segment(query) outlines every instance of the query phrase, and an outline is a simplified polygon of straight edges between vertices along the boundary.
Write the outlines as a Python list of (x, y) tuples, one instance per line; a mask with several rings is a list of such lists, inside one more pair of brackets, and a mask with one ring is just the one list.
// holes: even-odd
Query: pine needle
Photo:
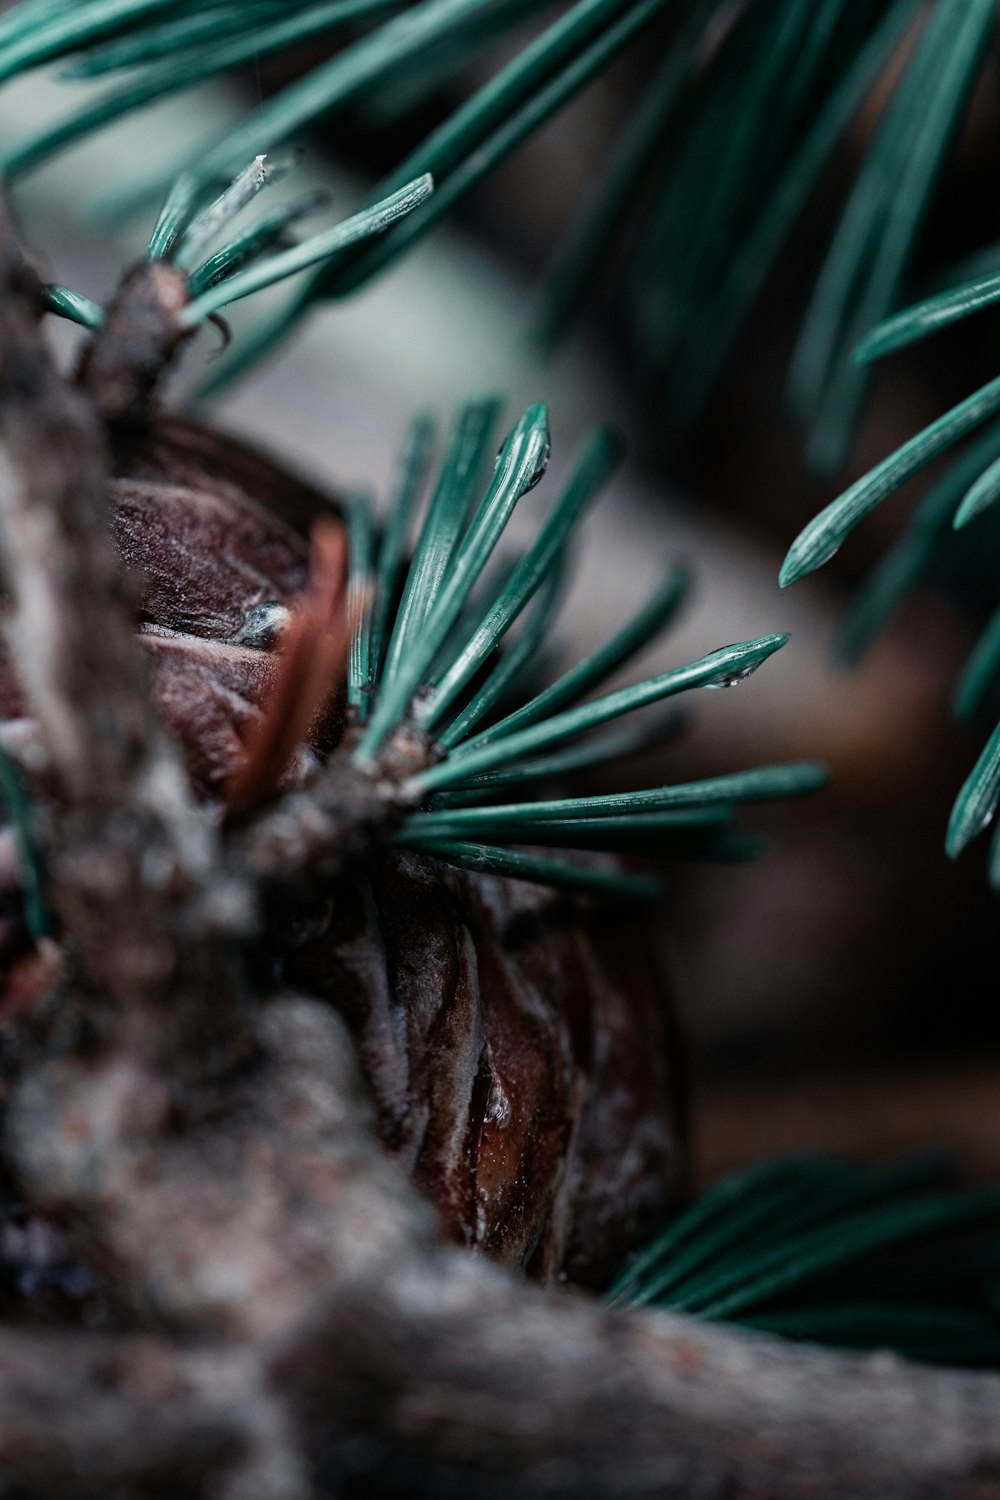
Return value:
[(804, 528), (789, 550), (779, 577), (780, 586), (785, 587), (818, 568), (833, 557), (854, 528), (886, 498), (931, 461), (1000, 410), (1000, 378), (996, 378), (953, 408), (895, 451), (830, 504)]
[[(539, 695), (530, 689), (561, 593), (571, 538), (619, 458), (617, 442), (603, 429), (594, 433), (523, 557), (490, 564), (519, 499), (543, 478), (549, 455), (547, 408), (531, 405), (506, 437), (481, 501), (474, 490), (497, 412), (492, 396), (460, 408), (451, 429), (437, 482), (415, 538), (408, 568), (403, 564), (417, 493), (423, 486), (431, 437), (430, 420), (419, 417), (410, 431), (381, 543), (368, 500), (353, 496), (346, 507), (351, 551), (348, 598), (352, 628), (347, 691), (351, 725), (344, 751), (354, 771), (398, 801), (401, 817), (393, 841), (462, 866), (614, 897), (652, 898), (660, 886), (647, 875), (600, 863), (605, 854), (648, 860), (749, 858), (759, 852), (760, 842), (735, 826), (735, 808), (742, 803), (801, 794), (826, 784), (826, 771), (813, 763), (763, 767), (701, 781), (622, 792), (552, 799), (538, 795), (546, 782), (664, 744), (677, 730), (676, 714), (658, 715), (620, 733), (588, 736), (597, 727), (688, 689), (732, 686), (754, 671), (788, 639), (776, 634), (718, 650), (688, 665), (580, 704), (579, 700), (669, 624), (687, 585), (686, 569), (668, 569), (661, 589), (606, 645)], [(519, 801), (502, 801), (506, 786), (515, 787)]]
[(996, 1309), (1000, 1274), (1000, 1191), (955, 1192), (948, 1162), (934, 1155), (868, 1165), (809, 1154), (755, 1164), (715, 1183), (655, 1241), (639, 1253), (605, 1295), (617, 1305), (673, 1308), (703, 1319), (734, 1321), (790, 1338), (857, 1348), (889, 1348), (926, 1361), (994, 1364), (1000, 1360), (1000, 1321)]
[(949, 823), (946, 839), (946, 850), (951, 858), (956, 858), (973, 839), (986, 828), (993, 818), (1000, 798), (1000, 725), (994, 731), (975, 766), (958, 794)]

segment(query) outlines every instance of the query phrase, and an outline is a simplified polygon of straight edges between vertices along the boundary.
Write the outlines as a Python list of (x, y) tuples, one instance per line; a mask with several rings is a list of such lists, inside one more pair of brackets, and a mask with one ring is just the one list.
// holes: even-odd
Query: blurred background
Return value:
[[(1000, 1045), (993, 944), (998, 912), (976, 851), (952, 865), (942, 851), (950, 803), (982, 745), (983, 727), (957, 728), (948, 711), (956, 677), (983, 620), (975, 588), (915, 598), (856, 670), (838, 665), (833, 647), (847, 600), (920, 496), (921, 483), (883, 507), (828, 569), (783, 594), (776, 585), (781, 557), (800, 526), (854, 476), (996, 371), (998, 320), (989, 314), (885, 367), (840, 482), (823, 484), (805, 471), (800, 433), (781, 417), (782, 374), (815, 268), (815, 253), (866, 125), (862, 118), (757, 305), (705, 415), (681, 438), (633, 360), (612, 275), (583, 325), (553, 359), (542, 358), (528, 337), (539, 272), (596, 172), (644, 70), (633, 55), (604, 75), (463, 203), (461, 210), (370, 288), (316, 312), (296, 339), (223, 396), (200, 404), (196, 389), (219, 354), (211, 335), (202, 335), (175, 381), (177, 402), (266, 448), (334, 494), (359, 485), (385, 494), (405, 421), (427, 408), (444, 424), (458, 399), (486, 389), (504, 392), (512, 416), (531, 399), (550, 402), (556, 477), (590, 424), (609, 419), (628, 438), (629, 460), (590, 519), (558, 633), (569, 656), (593, 647), (655, 586), (668, 559), (684, 557), (695, 567), (696, 591), (679, 628), (638, 665), (652, 672), (735, 640), (788, 629), (792, 643), (738, 692), (699, 695), (689, 731), (660, 760), (641, 767), (642, 781), (692, 778), (785, 758), (823, 758), (835, 776), (828, 794), (751, 814), (770, 847), (752, 866), (672, 868), (668, 912), (653, 923), (689, 1038), (696, 1159), (703, 1178), (774, 1148), (811, 1143), (873, 1154), (928, 1140), (954, 1143), (976, 1176), (1000, 1173), (1000, 1111), (994, 1082)], [(161, 183), (192, 148), (309, 63), (309, 51), (155, 106), (99, 135), (18, 185), (15, 198), (31, 242), (45, 249), (48, 276), (102, 300), (146, 242)], [(949, 264), (997, 236), (996, 182), (1000, 161), (1000, 71), (990, 56), (918, 253), (928, 268)], [(441, 98), (380, 120), (352, 113), (311, 137), (293, 188), (325, 188), (337, 218), (348, 213), (441, 109)], [(78, 87), (35, 75), (0, 92), (0, 130), (8, 141), (65, 111)], [(76, 336), (67, 324), (53, 331), (69, 359)], [(530, 501), (545, 504), (552, 479)]]

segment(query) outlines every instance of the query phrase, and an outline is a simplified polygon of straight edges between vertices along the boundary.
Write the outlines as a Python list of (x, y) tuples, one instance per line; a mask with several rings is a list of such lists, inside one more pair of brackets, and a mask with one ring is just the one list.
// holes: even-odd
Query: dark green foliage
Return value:
[(760, 0), (577, 0), (556, 15), (540, 0), (250, 0), (78, 0), (71, 8), (24, 0), (0, 21), (0, 79), (67, 57), (72, 77), (119, 80), (57, 124), (0, 152), (0, 166), (15, 178), (94, 130), (155, 100), (313, 39), (331, 54), (177, 168), (185, 188), (219, 188), (249, 159), (297, 137), (314, 122), (353, 108), (373, 123), (429, 101), (443, 84), (459, 88), (472, 62), (526, 21), (536, 33), (378, 184), (373, 201), (430, 172), (438, 185), (434, 197), (375, 243), (337, 247), (277, 317), (240, 345), (215, 379), (227, 378), (282, 338), (317, 299), (346, 295), (394, 261), (526, 138), (655, 24), (653, 48), (663, 50), (594, 190), (556, 260), (540, 324), (545, 340), (556, 338), (589, 295), (615, 246), (625, 244), (632, 334), (647, 379), (662, 389), (669, 421), (682, 425), (699, 411), (766, 277), (885, 62), (906, 47), (898, 84), (865, 150), (820, 272), (792, 368), (792, 407), (813, 427), (812, 456), (832, 468), (842, 455), (867, 385), (868, 373), (850, 357), (857, 340), (894, 312), (916, 240), (995, 24), (993, 0)]
[[(274, 167), (261, 155), (241, 171), (218, 197), (211, 198), (208, 181), (181, 177), (173, 185), (156, 222), (147, 251), (149, 259), (167, 259), (186, 273), (190, 299), (180, 314), (181, 326), (192, 331), (233, 303), (277, 283), (367, 237), (383, 234), (397, 219), (409, 213), (431, 195), (434, 184), (428, 175), (419, 178), (332, 228), (316, 234), (301, 243), (286, 243), (286, 231), (293, 221), (316, 206), (313, 198), (266, 216), (240, 232), (204, 260), (205, 255), (268, 182), (285, 174), (285, 165)], [(42, 289), (43, 308), (94, 331), (103, 325), (104, 309), (69, 288), (51, 284)]]
[(605, 795), (544, 797), (552, 781), (666, 742), (676, 731), (676, 718), (659, 716), (633, 730), (576, 741), (615, 719), (692, 688), (726, 687), (746, 677), (786, 642), (780, 634), (734, 645), (640, 683), (590, 697), (670, 622), (684, 593), (686, 573), (672, 568), (651, 600), (603, 647), (540, 692), (531, 693), (531, 669), (549, 631), (573, 533), (619, 459), (617, 443), (604, 429), (592, 435), (525, 554), (511, 564), (491, 561), (516, 504), (542, 477), (550, 454), (546, 408), (531, 406), (506, 438), (482, 500), (476, 482), (498, 413), (496, 400), (487, 398), (459, 409), (438, 478), (413, 544), (412, 562), (402, 576), (411, 519), (426, 472), (431, 436), (426, 417), (416, 419), (404, 445), (397, 488), (381, 531), (365, 498), (350, 501), (352, 638), (348, 698), (357, 728), (354, 762), (378, 776), (393, 759), (395, 737), (417, 734), (433, 747), (427, 768), (411, 773), (401, 793), (414, 809), (397, 831), (396, 841), (471, 868), (629, 897), (655, 895), (656, 882), (604, 861), (586, 863), (525, 852), (520, 846), (626, 854), (645, 859), (746, 857), (758, 847), (734, 826), (735, 811), (742, 802), (800, 794), (823, 785), (825, 772), (815, 765), (765, 767), (703, 781)]
[[(863, 518), (932, 460), (949, 451), (980, 426), (986, 429), (957, 456), (929, 489), (910, 524), (874, 574), (855, 605), (844, 632), (844, 654), (856, 660), (911, 593), (928, 582), (985, 580), (987, 593), (995, 597), (1000, 524), (993, 504), (1000, 495), (1000, 386), (999, 377), (972, 394), (895, 451), (838, 497), (805, 527), (791, 547), (781, 572), (781, 583), (792, 583), (828, 561)], [(867, 362), (993, 302), (995, 277), (987, 277), (938, 295), (888, 320), (864, 340), (858, 353)], [(945, 841), (948, 853), (954, 858), (991, 823), (1000, 799), (1000, 728), (996, 729), (957, 797)], [(954, 707), (962, 718), (972, 717), (989, 699), (1000, 668), (1000, 617), (995, 615), (986, 626), (957, 687)], [(994, 840), (990, 864), (990, 882), (1000, 891), (1000, 838)]]
[(618, 1305), (668, 1307), (703, 1319), (731, 1321), (797, 1339), (852, 1348), (887, 1348), (918, 1359), (944, 1364), (992, 1365), (1000, 1362), (1000, 1190), (957, 1192), (953, 1172), (945, 1158), (927, 1156), (871, 1165), (817, 1155), (805, 1154), (756, 1164), (716, 1183), (630, 1264), (606, 1295)]

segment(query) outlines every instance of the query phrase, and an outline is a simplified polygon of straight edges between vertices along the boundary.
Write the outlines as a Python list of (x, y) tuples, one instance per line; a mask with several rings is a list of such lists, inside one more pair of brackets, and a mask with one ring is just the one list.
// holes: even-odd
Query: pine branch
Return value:
[[(461, 738), (439, 759), (418, 719), (435, 698), (457, 716), (496, 644), (558, 569), (572, 526), (606, 469), (607, 439), (592, 445), (522, 563), (496, 580), (483, 571), (517, 500), (541, 475), (548, 455), (544, 411), (531, 408), (508, 438), (487, 494), (477, 503), (476, 459), (489, 449), (484, 407), (463, 415), (405, 581), (399, 564), (422, 462), (419, 436), (411, 435), (391, 521), (365, 568), (377, 595), (356, 617), (358, 708), (372, 688), (375, 712), (357, 726), (356, 745), (293, 799), (216, 835), (196, 813), (152, 705), (105, 516), (107, 467), (97, 395), (112, 419), (136, 405), (103, 392), (147, 391), (171, 345), (154, 319), (152, 340), (116, 372), (119, 312), (103, 320), (83, 390), (64, 382), (44, 356), (35, 320), (43, 298), (4, 225), (0, 311), (0, 433), (6, 479), (0, 490), (0, 548), (15, 626), (11, 641), (49, 757), (59, 818), (53, 899), (70, 958), (54, 1019), (77, 1012), (89, 1024), (46, 1033), (47, 1014), (7, 1079), (4, 1156), (29, 1204), (70, 1224), (94, 1261), (114, 1268), (120, 1334), (4, 1332), (0, 1394), (0, 1462), (22, 1494), (85, 1498), (97, 1480), (137, 1499), (183, 1486), (208, 1500), (302, 1500), (345, 1492), (480, 1495), (681, 1496), (713, 1491), (786, 1500), (812, 1495), (980, 1500), (1000, 1474), (995, 1422), (998, 1380), (825, 1355), (679, 1318), (631, 1316), (575, 1298), (541, 1293), (441, 1241), (432, 1214), (378, 1143), (348, 1033), (326, 1004), (272, 993), (252, 961), (258, 933), (247, 912), (265, 912), (296, 833), (331, 858), (330, 819), (348, 856), (413, 817), (457, 819), (461, 810), (419, 806), (433, 769), (462, 761)], [(725, 686), (772, 654), (781, 637), (743, 644), (581, 708), (578, 700), (671, 614), (677, 577), (635, 623), (514, 731), (501, 714), (479, 730), (481, 748), (516, 763), (637, 705), (691, 686)], [(732, 802), (815, 783), (816, 769), (766, 768), (710, 782), (599, 798), (473, 806), (472, 822), (607, 825), (610, 834), (724, 827)], [(329, 630), (333, 591), (318, 589), (317, 632)], [(675, 804), (690, 809), (694, 821), (647, 823)], [(483, 788), (468, 754), (454, 787)], [(457, 851), (469, 862), (497, 859), (490, 847)]]
[[(343, 869), (381, 838), (467, 868), (632, 899), (656, 897), (658, 886), (647, 877), (596, 863), (528, 852), (522, 845), (657, 858), (736, 858), (757, 851), (734, 827), (736, 805), (760, 799), (800, 795), (823, 786), (827, 773), (817, 765), (766, 767), (704, 781), (604, 796), (528, 800), (562, 747), (623, 716), (695, 688), (723, 688), (745, 680), (788, 639), (779, 634), (722, 648), (691, 664), (581, 703), (673, 618), (687, 578), (682, 569), (668, 572), (664, 585), (638, 615), (594, 655), (533, 697), (520, 684), (544, 643), (571, 538), (618, 460), (618, 446), (605, 430), (593, 434), (528, 549), (512, 568), (489, 567), (517, 503), (543, 476), (549, 455), (547, 412), (541, 405), (528, 408), (502, 444), (491, 483), (477, 506), (473, 484), (490, 442), (496, 402), (469, 403), (456, 414), (441, 470), (405, 569), (411, 521), (428, 468), (430, 431), (426, 418), (417, 418), (404, 446), (396, 488), (383, 526), (377, 526), (368, 499), (356, 495), (348, 504), (350, 567), (348, 606), (353, 626), (347, 688), (350, 722), (344, 746), (306, 795), (294, 793), (250, 834), (255, 869), (276, 861), (285, 881)], [(674, 733), (674, 719), (662, 719), (643, 729), (643, 743), (658, 744)], [(582, 760), (589, 765), (620, 752), (613, 737)], [(472, 806), (441, 805), (441, 795), (472, 797)], [(493, 800), (504, 785), (513, 785), (516, 801)], [(354, 832), (344, 823), (346, 806), (353, 807)], [(504, 697), (518, 706), (496, 712)]]
[[(617, 244), (624, 243), (629, 317), (645, 380), (661, 389), (668, 421), (682, 427), (699, 414), (773, 265), (866, 99), (891, 60), (899, 74), (883, 117), (866, 146), (818, 276), (789, 379), (792, 406), (812, 428), (810, 453), (818, 467), (837, 468), (868, 386), (868, 372), (851, 358), (858, 339), (895, 312), (919, 234), (995, 28), (992, 0), (832, 0), (732, 6), (722, 0), (578, 0), (545, 26), (539, 0), (422, 0), (400, 12), (384, 0), (253, 0), (86, 3), (55, 17), (34, 0), (21, 0), (0, 27), (0, 78), (67, 57), (72, 78), (128, 77), (126, 81), (32, 138), (10, 144), (0, 164), (13, 179), (92, 132), (165, 96), (315, 38), (332, 54), (177, 168), (191, 190), (223, 185), (248, 161), (342, 111), (369, 108), (390, 88), (415, 106), (446, 83), (456, 87), (480, 53), (527, 19), (538, 20), (538, 33), (398, 163), (373, 193), (372, 203), (430, 172), (439, 187), (434, 198), (371, 245), (332, 248), (323, 267), (213, 374), (213, 389), (275, 346), (319, 300), (347, 295), (393, 264), (525, 140), (654, 25), (665, 55), (556, 261), (540, 321), (546, 342), (558, 337), (591, 292)], [(54, 291), (64, 310), (87, 319), (93, 312)]]

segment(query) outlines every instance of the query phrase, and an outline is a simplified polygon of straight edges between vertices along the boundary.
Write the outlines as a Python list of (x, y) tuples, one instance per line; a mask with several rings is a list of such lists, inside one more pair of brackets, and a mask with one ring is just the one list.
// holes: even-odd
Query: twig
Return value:
[(994, 1500), (1000, 1480), (1000, 1376), (920, 1368), (891, 1357), (836, 1355), (672, 1316), (618, 1313), (580, 1298), (531, 1290), (482, 1259), (441, 1245), (430, 1212), (378, 1145), (346, 1031), (328, 1008), (292, 999), (269, 1007), (261, 1018), (262, 1067), (229, 1095), (227, 1116), (171, 1143), (151, 1101), (122, 1063), (97, 1069), (69, 1061), (35, 1071), (14, 1097), (8, 1137), (33, 1198), (51, 1208), (71, 1205), (88, 1223), (92, 1246), (113, 1260), (133, 1307), (163, 1322), (252, 1347), (297, 1437), (302, 1462), (318, 1495), (444, 1497), (465, 1495), (628, 1500), (805, 1500)]
[(97, 337), (85, 347), (79, 370), (79, 383), (110, 425), (144, 426), (155, 393), (177, 352), (193, 331), (181, 325), (181, 314), (189, 301), (186, 276), (163, 259), (142, 261), (124, 278)]
[(86, 1500), (111, 1492), (125, 1500), (144, 1495), (177, 1495), (189, 1500), (300, 1500), (307, 1491), (292, 1434), (284, 1431), (285, 1414), (266, 1386), (266, 1374), (244, 1346), (195, 1351), (160, 1335), (119, 1335), (6, 1328), (0, 1331), (0, 1469), (5, 1493), (56, 1500)]
[[(142, 1001), (177, 999), (178, 990), (212, 994), (215, 1007), (231, 990), (231, 974), (220, 972), (219, 931), (244, 919), (230, 884), (220, 879), (219, 858), (207, 825), (194, 808), (178, 753), (159, 722), (148, 691), (144, 663), (134, 635), (134, 605), (108, 528), (107, 493), (109, 458), (94, 404), (71, 388), (53, 366), (38, 335), (35, 292), (6, 209), (0, 218), (0, 569), (9, 602), (7, 637), (32, 712), (38, 720), (58, 815), (58, 838), (51, 838), (51, 897), (79, 976), (91, 995), (135, 1009)], [(100, 336), (95, 361), (104, 361)]]

